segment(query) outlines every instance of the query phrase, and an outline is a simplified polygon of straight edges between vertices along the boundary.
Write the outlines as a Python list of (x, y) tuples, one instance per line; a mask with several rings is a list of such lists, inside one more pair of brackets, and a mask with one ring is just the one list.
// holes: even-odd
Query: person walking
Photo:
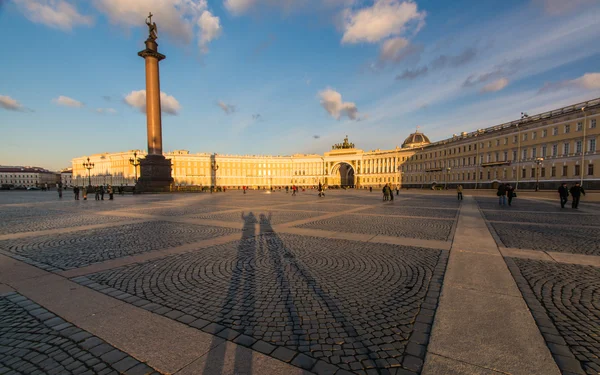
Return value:
[(396, 195), (398, 196), (399, 195), (400, 187), (398, 184), (396, 187)]
[(87, 200), (87, 191), (88, 187), (86, 186), (82, 186), (82, 194), (83, 200)]
[(393, 188), (391, 184), (388, 184), (388, 188), (389, 192), (390, 201), (393, 201), (394, 199)]
[(384, 186), (382, 190), (383, 194), (383, 201), (388, 201), (389, 199), (389, 188), (387, 184)]
[(295, 185), (292, 185), (291, 190), (292, 188), (292, 196), (295, 196), (296, 194), (296, 189), (297, 189)]
[(578, 209), (578, 206), (580, 199), (582, 193), (585, 197), (585, 192), (583, 188), (578, 181), (573, 187), (571, 187), (570, 191), (572, 198), (572, 208), (574, 209)]
[(79, 200), (79, 188), (78, 186), (74, 186), (73, 188), (74, 198), (75, 200)]
[(100, 194), (101, 200), (105, 200), (104, 199), (105, 190), (103, 185), (102, 185), (98, 188), (100, 188)]
[(99, 186), (96, 186), (94, 189), (95, 196), (95, 200), (97, 201), (100, 200), (100, 193)]
[(558, 191), (560, 199), (561, 208), (565, 208), (565, 204), (568, 202), (569, 190), (566, 183), (563, 182), (559, 188), (558, 187)]
[(499, 205), (506, 205), (506, 188), (504, 184), (501, 184), (498, 186), (497, 195), (499, 198)]
[(514, 186), (513, 188), (510, 183), (506, 185), (506, 189), (508, 201), (508, 205), (511, 206), (512, 202), (512, 199), (516, 196)]
[(109, 200), (113, 200), (113, 195), (114, 193), (112, 185), (109, 185), (108, 188)]
[(57, 189), (58, 193), (60, 199), (62, 199), (63, 192), (62, 191), (62, 186), (59, 185), (58, 187), (57, 185)]
[(372, 186), (370, 186), (369, 189), (370, 192), (372, 192)]
[(457, 199), (462, 201), (463, 199), (463, 186), (459, 184), (457, 187)]

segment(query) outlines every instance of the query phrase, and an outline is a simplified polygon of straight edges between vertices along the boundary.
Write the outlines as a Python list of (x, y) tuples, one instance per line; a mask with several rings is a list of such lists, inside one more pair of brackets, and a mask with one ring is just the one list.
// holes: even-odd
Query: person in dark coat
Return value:
[(507, 184), (506, 186), (506, 190), (508, 201), (508, 205), (511, 206), (512, 202), (512, 200), (514, 197), (515, 196), (514, 189), (511, 184)]
[(499, 205), (506, 205), (506, 186), (503, 184), (501, 184), (498, 186), (497, 195), (499, 198)]
[(578, 206), (580, 199), (582, 193), (585, 197), (585, 192), (583, 188), (580, 184), (581, 183), (577, 183), (572, 187), (571, 187), (570, 191), (572, 198), (572, 208), (577, 209), (578, 209)]
[(567, 203), (569, 194), (569, 190), (566, 183), (562, 183), (562, 184), (558, 189), (559, 196), (560, 198), (561, 208), (564, 208), (566, 203)]

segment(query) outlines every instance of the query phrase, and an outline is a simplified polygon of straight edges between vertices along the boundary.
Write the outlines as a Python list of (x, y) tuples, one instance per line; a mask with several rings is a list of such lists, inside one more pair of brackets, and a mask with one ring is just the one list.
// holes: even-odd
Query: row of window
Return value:
[[(455, 173), (444, 175), (437, 174), (424, 176), (423, 175), (413, 176), (403, 176), (402, 180), (409, 182), (421, 182), (426, 181), (431, 182), (435, 181), (442, 182), (446, 180), (446, 178), (450, 181), (475, 181), (477, 176), (475, 172), (464, 172), (462, 173)], [(539, 178), (546, 178), (546, 168), (542, 167), (538, 169), (534, 167), (530, 169), (522, 168), (520, 177), (524, 179), (528, 177), (533, 178), (537, 178), (538, 177), (537, 173), (539, 172)], [(570, 167), (565, 165), (560, 169), (561, 173), (561, 177), (573, 177), (580, 176), (581, 170), (581, 165), (575, 165)], [(505, 179), (509, 178), (507, 169), (501, 171), (497, 170), (492, 171), (488, 169), (487, 174), (487, 180), (498, 179), (502, 178)], [(594, 176), (594, 164), (587, 164), (587, 176)], [(557, 177), (557, 167), (553, 165), (550, 169), (550, 177)], [(479, 171), (479, 180), (484, 180), (484, 171)], [(511, 170), (511, 178), (516, 179), (516, 170)], [(571, 169), (571, 174), (569, 174), (569, 169)]]

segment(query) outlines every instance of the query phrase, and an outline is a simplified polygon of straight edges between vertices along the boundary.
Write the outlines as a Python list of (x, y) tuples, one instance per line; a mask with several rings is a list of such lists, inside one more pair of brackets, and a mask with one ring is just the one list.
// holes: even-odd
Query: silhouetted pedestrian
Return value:
[(581, 183), (577, 183), (572, 187), (571, 187), (570, 191), (572, 198), (572, 208), (577, 209), (578, 209), (578, 206), (580, 199), (582, 193), (585, 197), (585, 192), (583, 188), (580, 184)]
[(457, 199), (459, 200), (463, 200), (463, 186), (459, 184), (457, 187)]
[(512, 187), (510, 183), (506, 185), (506, 189), (508, 201), (508, 205), (511, 206), (513, 198), (517, 196), (516, 195), (514, 187)]
[(564, 208), (566, 203), (568, 202), (569, 190), (566, 183), (563, 182), (561, 186), (558, 189), (558, 191), (560, 199), (561, 208)]
[(501, 184), (498, 186), (497, 195), (499, 198), (499, 205), (506, 205), (506, 188), (504, 184)]

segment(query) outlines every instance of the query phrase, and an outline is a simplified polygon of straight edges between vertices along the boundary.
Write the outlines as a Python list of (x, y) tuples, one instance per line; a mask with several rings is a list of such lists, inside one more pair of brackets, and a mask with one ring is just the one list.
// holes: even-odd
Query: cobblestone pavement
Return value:
[(224, 213), (220, 214), (212, 214), (192, 215), (191, 218), (203, 219), (210, 220), (247, 222), (249, 219), (251, 222), (264, 224), (267, 223), (275, 225), (319, 216), (323, 213), (315, 212), (297, 212), (283, 211), (279, 210), (277, 211), (266, 208), (259, 209), (243, 209), (237, 212)]
[(300, 228), (305, 228), (344, 232), (361, 233), (365, 234), (394, 236), (403, 237), (409, 237), (430, 240), (440, 240), (445, 241), (449, 239), (455, 222), (454, 220), (450, 220), (415, 218), (386, 217), (382, 216), (365, 216), (358, 214), (350, 214), (327, 219), (319, 220), (297, 226)]
[(87, 332), (71, 324), (26, 298), (16, 293), (0, 295), (0, 356), (0, 374), (7, 375), (28, 374), (32, 375), (77, 374), (85, 375), (96, 374), (102, 375), (131, 374), (146, 374), (159, 375), (154, 369)]
[(504, 212), (492, 210), (483, 210), (486, 219), (492, 221), (515, 222), (529, 223), (550, 224), (558, 224), (564, 226), (573, 226), (577, 227), (598, 225), (597, 221), (600, 221), (600, 215), (590, 215), (581, 213), (556, 215), (525, 212)]
[(478, 197), (477, 202), (484, 216), (488, 221), (488, 225), (499, 244), (505, 247), (592, 255), (600, 255), (600, 214), (589, 214), (569, 209), (559, 209), (545, 202), (529, 200), (522, 204), (527, 206), (520, 210), (512, 210), (516, 206), (499, 208), (495, 199)]
[(556, 361), (563, 373), (580, 374), (600, 374), (600, 268), (586, 266), (552, 263), (543, 261), (512, 258), (507, 262), (530, 309)]
[(458, 214), (458, 209), (454, 208), (447, 208), (425, 209), (417, 207), (408, 206), (408, 207), (401, 206), (402, 202), (398, 202), (398, 205), (392, 205), (373, 207), (358, 212), (358, 214), (363, 213), (371, 214), (388, 215), (423, 217), (433, 217), (454, 219)]
[(146, 222), (85, 231), (84, 233), (78, 232), (0, 241), (0, 249), (30, 261), (41, 267), (48, 266), (63, 270), (86, 266), (90, 264), (116, 258), (182, 245), (237, 232), (238, 230), (227, 228), (157, 221)]
[(84, 278), (75, 279), (86, 285), (114, 295), (115, 289), (128, 294), (119, 296), (136, 305), (260, 351), (309, 370), (332, 367), (355, 371), (373, 369), (403, 368), (417, 372), (421, 369), (447, 258), (447, 252), (380, 244), (369, 245), (369, 257), (364, 256), (364, 243), (289, 235), (266, 234), (256, 237), (247, 233), (241, 241), (128, 267), (111, 270), (88, 276), (97, 285), (92, 285)]
[(107, 223), (127, 220), (127, 218), (116, 216), (106, 216), (92, 215), (80, 213), (52, 212), (46, 215), (21, 217), (0, 220), (0, 235), (21, 232), (29, 232), (73, 227)]

